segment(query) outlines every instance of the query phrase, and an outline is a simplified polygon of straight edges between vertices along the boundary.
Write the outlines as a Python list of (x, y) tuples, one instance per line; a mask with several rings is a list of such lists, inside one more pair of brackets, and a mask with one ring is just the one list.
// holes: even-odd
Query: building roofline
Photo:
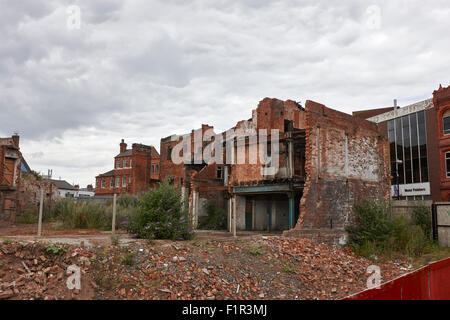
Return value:
[(433, 99), (430, 98), (407, 106), (396, 109), (392, 111), (381, 114), (367, 119), (367, 120), (378, 124), (379, 123), (391, 120), (396, 118), (414, 113), (425, 110), (433, 106)]

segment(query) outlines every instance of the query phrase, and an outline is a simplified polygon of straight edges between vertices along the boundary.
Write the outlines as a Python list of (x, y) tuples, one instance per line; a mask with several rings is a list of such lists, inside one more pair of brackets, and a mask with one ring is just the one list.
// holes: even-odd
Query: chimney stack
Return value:
[(19, 148), (20, 136), (19, 137), (18, 133), (15, 133), (12, 135), (12, 139), (15, 147)]
[(127, 145), (124, 141), (124, 139), (122, 139), (120, 145), (120, 153), (125, 152), (127, 148)]

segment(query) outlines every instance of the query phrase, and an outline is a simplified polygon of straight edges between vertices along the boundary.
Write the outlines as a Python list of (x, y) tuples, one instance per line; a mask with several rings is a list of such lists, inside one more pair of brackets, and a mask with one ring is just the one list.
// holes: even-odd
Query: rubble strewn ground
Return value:
[[(277, 236), (256, 236), (233, 238), (198, 237), (190, 241), (172, 241), (158, 240), (151, 242), (141, 240), (115, 245), (101, 245), (83, 248), (71, 245), (60, 245), (57, 254), (48, 249), (52, 244), (34, 241), (10, 242), (6, 240), (0, 243), (0, 299), (227, 299), (340, 299), (366, 288), (367, 267), (373, 264), (380, 266), (384, 283), (407, 272), (407, 262), (376, 262), (357, 257), (348, 249), (333, 248), (304, 239), (294, 239)], [(80, 266), (82, 274), (82, 286), (80, 291), (67, 289), (66, 284), (67, 277), (66, 268), (73, 264)]]

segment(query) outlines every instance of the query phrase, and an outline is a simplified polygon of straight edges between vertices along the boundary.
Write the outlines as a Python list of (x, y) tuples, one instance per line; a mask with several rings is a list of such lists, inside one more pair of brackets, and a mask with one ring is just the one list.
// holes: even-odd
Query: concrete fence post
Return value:
[(112, 235), (115, 235), (116, 217), (116, 204), (117, 196), (118, 195), (114, 194), (113, 199), (113, 208), (112, 225)]
[(42, 224), (43, 208), (44, 191), (41, 187), (40, 198), (39, 214), (38, 223), (38, 237), (41, 237), (42, 228)]

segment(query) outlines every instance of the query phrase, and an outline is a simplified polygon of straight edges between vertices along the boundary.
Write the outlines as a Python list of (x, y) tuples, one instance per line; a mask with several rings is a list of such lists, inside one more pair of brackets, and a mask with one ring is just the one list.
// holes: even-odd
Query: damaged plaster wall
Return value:
[(389, 146), (387, 138), (379, 132), (376, 124), (333, 110), (312, 101), (306, 101), (306, 162), (305, 169), (307, 177), (303, 196), (300, 203), (300, 215), (295, 228), (285, 234), (296, 236), (305, 236), (333, 242), (338, 239), (342, 241), (345, 236), (345, 228), (349, 223), (352, 217), (352, 209), (354, 205), (364, 199), (390, 199), (390, 177)]

